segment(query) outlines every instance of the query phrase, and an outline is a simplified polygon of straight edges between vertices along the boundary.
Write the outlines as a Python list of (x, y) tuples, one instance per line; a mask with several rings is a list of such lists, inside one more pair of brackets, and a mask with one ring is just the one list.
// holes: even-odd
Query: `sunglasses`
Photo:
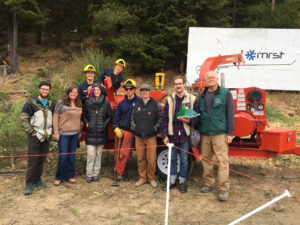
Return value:
[(131, 91), (135, 88), (123, 88), (127, 91)]

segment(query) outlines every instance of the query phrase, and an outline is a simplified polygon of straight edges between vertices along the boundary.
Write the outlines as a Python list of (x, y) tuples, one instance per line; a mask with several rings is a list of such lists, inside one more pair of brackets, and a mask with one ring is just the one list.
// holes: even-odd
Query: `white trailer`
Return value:
[(209, 57), (220, 55), (226, 55), (237, 54), (243, 51), (243, 57), (245, 60), (245, 65), (241, 65), (239, 70), (233, 65), (226, 65), (217, 67), (218, 73), (225, 73), (225, 87), (230, 88), (242, 88), (256, 86), (268, 90), (277, 90), (300, 91), (300, 29), (263, 29), (241, 28), (215, 28), (191, 27), (189, 30), (188, 47), (187, 68), (186, 74), (188, 85), (192, 85), (199, 76), (199, 73), (202, 63)]

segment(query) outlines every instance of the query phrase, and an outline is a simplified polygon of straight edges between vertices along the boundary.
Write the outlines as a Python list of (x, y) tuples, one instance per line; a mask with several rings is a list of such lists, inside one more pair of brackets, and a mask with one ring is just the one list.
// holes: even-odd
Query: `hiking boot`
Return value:
[(93, 177), (92, 178), (93, 183), (94, 182), (98, 182), (99, 180), (99, 176), (95, 176)]
[(154, 180), (150, 180), (149, 182), (151, 186), (151, 187), (156, 188), (158, 186), (156, 181)]
[(207, 193), (211, 191), (212, 191), (213, 188), (210, 186), (203, 186), (201, 189), (202, 194), (203, 193)]
[(137, 187), (141, 186), (146, 183), (146, 180), (141, 179), (135, 183), (135, 187)]
[(86, 181), (87, 183), (91, 183), (93, 181), (93, 177), (86, 177)]
[(122, 176), (117, 174), (116, 176), (117, 182), (120, 182), (122, 180)]
[(124, 181), (129, 181), (129, 177), (128, 174), (124, 173), (126, 174), (123, 174), (122, 179)]
[(54, 183), (55, 186), (59, 186), (62, 182), (61, 180), (55, 180)]
[[(170, 185), (169, 189), (172, 189), (176, 187), (177, 186), (176, 181), (174, 184), (170, 183)], [(162, 188), (163, 191), (167, 191), (167, 182)]]
[(219, 195), (218, 196), (218, 200), (222, 202), (223, 202), (227, 201), (229, 194), (229, 192), (227, 191), (220, 191)]
[(29, 183), (27, 183), (24, 191), (24, 195), (28, 195), (32, 194), (33, 190), (33, 184)]
[(186, 186), (185, 182), (181, 183), (179, 183), (179, 187), (180, 193), (183, 193), (181, 194), (186, 193), (187, 193), (188, 189), (187, 191), (187, 184)]
[(41, 181), (39, 181), (35, 183), (35, 186), (39, 188), (46, 188), (47, 187), (46, 184), (45, 184)]

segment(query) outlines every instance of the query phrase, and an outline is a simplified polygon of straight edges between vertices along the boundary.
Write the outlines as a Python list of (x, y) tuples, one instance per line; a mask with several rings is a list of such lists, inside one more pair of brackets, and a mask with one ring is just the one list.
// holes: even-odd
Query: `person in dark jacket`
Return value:
[(157, 184), (155, 180), (156, 164), (156, 151), (157, 141), (156, 137), (158, 128), (159, 128), (161, 117), (162, 112), (160, 104), (151, 97), (150, 96), (150, 85), (144, 83), (140, 88), (140, 92), (141, 98), (135, 105), (132, 115), (131, 120), (131, 127), (135, 134), (135, 139), (137, 155), (138, 171), (140, 178), (135, 184), (136, 188), (144, 184), (148, 181), (153, 188), (157, 187)]
[(99, 180), (99, 174), (101, 167), (101, 162), (102, 150), (108, 139), (107, 127), (110, 122), (112, 118), (112, 109), (109, 101), (105, 99), (105, 89), (102, 85), (98, 83), (94, 83), (91, 90), (89, 99), (86, 100), (83, 109), (83, 121), (87, 128), (85, 139), (85, 142), (87, 146), (87, 159), (86, 172), (87, 176), (86, 180), (88, 183)]
[(133, 108), (136, 103), (140, 98), (136, 96), (135, 92), (136, 90), (136, 84), (134, 80), (129, 79), (124, 82), (123, 87), (125, 91), (125, 98), (118, 105), (114, 115), (113, 122), (113, 127), (115, 135), (115, 149), (123, 149), (120, 151), (115, 151), (115, 162), (114, 171), (116, 174), (117, 181), (121, 180), (126, 168), (127, 161), (131, 156), (131, 150), (134, 146), (134, 135), (131, 129), (131, 117)]
[(126, 68), (126, 64), (125, 60), (121, 59), (118, 59), (114, 64), (114, 68), (105, 68), (105, 69), (99, 76), (97, 80), (97, 83), (103, 83), (104, 85), (104, 80), (106, 77), (110, 77), (112, 82), (113, 89), (116, 91), (121, 87), (124, 80), (123, 76), (121, 72)]
[(47, 156), (31, 157), (30, 155), (48, 154), (50, 142), (50, 137), (52, 134), (52, 116), (54, 109), (54, 105), (52, 101), (48, 99), (48, 96), (51, 88), (51, 84), (47, 81), (43, 81), (38, 85), (40, 95), (26, 102), (22, 109), (20, 116), (20, 123), (22, 128), (28, 135), (28, 159), (26, 177), (26, 187), (24, 193), (26, 195), (32, 194), (33, 186), (43, 188), (47, 186), (42, 182), (41, 178), (44, 162)]
[(83, 82), (78, 85), (78, 87), (80, 91), (81, 101), (83, 105), (86, 99), (87, 99), (89, 88), (91, 88), (94, 82), (94, 78), (96, 73), (95, 67), (93, 65), (89, 64), (90, 65), (86, 65), (83, 71), (83, 72), (86, 77), (86, 81)]

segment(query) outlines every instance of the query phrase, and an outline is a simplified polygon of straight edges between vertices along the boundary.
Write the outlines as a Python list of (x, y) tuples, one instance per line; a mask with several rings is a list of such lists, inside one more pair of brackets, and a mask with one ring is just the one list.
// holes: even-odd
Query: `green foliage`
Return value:
[(49, 79), (51, 76), (51, 71), (52, 73), (51, 68), (49, 65), (48, 66), (47, 64), (45, 69), (41, 68), (37, 69), (37, 76), (40, 78), (45, 79)]
[(266, 117), (268, 121), (273, 122), (280, 122), (285, 124), (289, 126), (293, 125), (296, 122), (300, 121), (300, 117), (289, 117), (283, 114), (277, 109), (274, 107), (270, 105), (266, 105)]
[(7, 94), (3, 93), (5, 92), (0, 92), (0, 103), (6, 100), (7, 98)]
[(21, 103), (10, 105), (1, 105), (0, 110), (0, 125), (1, 123), (0, 130), (0, 154), (4, 154), (4, 149), (8, 149), (11, 148), (15, 149), (16, 147), (23, 146), (26, 140), (26, 136), (21, 130), (21, 128), (19, 122), (19, 116), (24, 103), (22, 101)]
[[(74, 53), (72, 57), (73, 58), (72, 65), (74, 69), (75, 73), (74, 71), (73, 83), (77, 83), (77, 84), (82, 82), (86, 79), (82, 71), (86, 65), (91, 64), (95, 67), (96, 70), (98, 75), (107, 67), (111, 67), (113, 64), (113, 59), (109, 57), (105, 57), (103, 53), (98, 50), (87, 49), (81, 51), (81, 54), (76, 54)], [(97, 79), (97, 75), (96, 74), (95, 79)]]

